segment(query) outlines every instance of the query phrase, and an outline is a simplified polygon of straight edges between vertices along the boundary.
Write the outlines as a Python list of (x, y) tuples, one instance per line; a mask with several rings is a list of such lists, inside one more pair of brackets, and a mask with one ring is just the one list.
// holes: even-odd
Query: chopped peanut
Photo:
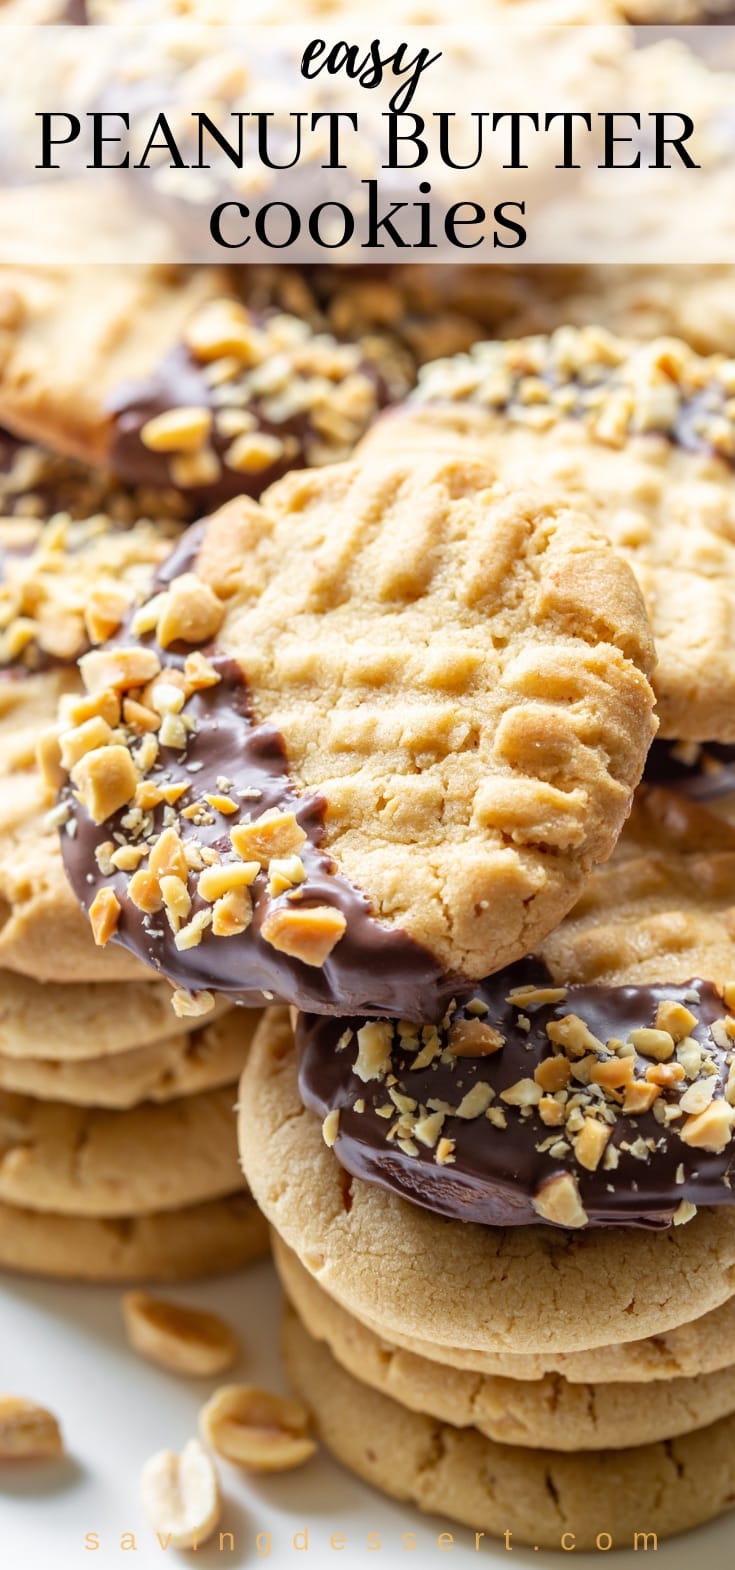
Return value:
[(383, 1078), (390, 1067), (393, 1036), (393, 1023), (388, 1020), (367, 1021), (357, 1032), (358, 1055), (353, 1066), (353, 1072), (364, 1082)]
[(542, 1186), (533, 1199), (533, 1207), (542, 1219), (569, 1228), (577, 1228), (585, 1226), (589, 1220), (582, 1204), (576, 1180), (572, 1174), (565, 1172), (553, 1177)]
[(339, 1109), (332, 1109), (326, 1114), (322, 1124), (322, 1134), (324, 1141), (328, 1148), (332, 1148), (336, 1142), (338, 1134), (340, 1116)]
[(560, 1126), (565, 1123), (566, 1111), (562, 1102), (558, 1101), (551, 1095), (543, 1095), (538, 1104), (538, 1112), (543, 1123), (548, 1126)]
[(188, 694), (217, 684), (221, 681), (221, 677), (213, 666), (198, 649), (186, 656), (184, 664), (184, 675)]
[(680, 1064), (676, 1063), (652, 1064), (646, 1071), (646, 1080), (663, 1088), (670, 1088), (684, 1079), (684, 1071)]
[(140, 430), (140, 441), (151, 451), (162, 453), (198, 450), (208, 438), (212, 424), (212, 412), (203, 406), (177, 406), (149, 419)]
[(687, 1118), (680, 1131), (683, 1142), (693, 1147), (716, 1153), (722, 1152), (730, 1141), (735, 1120), (735, 1109), (723, 1098), (716, 1098), (701, 1112)]
[(90, 718), (82, 724), (73, 729), (65, 731), (60, 738), (61, 763), (68, 774), (77, 762), (87, 753), (97, 748), (104, 747), (109, 741), (112, 733), (110, 727), (102, 717), (98, 715)]
[(187, 573), (173, 580), (166, 594), (157, 626), (158, 642), (165, 648), (178, 641), (194, 644), (207, 642), (215, 636), (221, 624), (224, 614), (224, 605), (209, 586), (192, 573)]
[(615, 1057), (596, 1064), (592, 1069), (590, 1077), (592, 1083), (600, 1084), (606, 1090), (621, 1089), (633, 1082), (635, 1063), (634, 1056), (619, 1058)]
[(580, 1165), (591, 1171), (595, 1171), (599, 1165), (612, 1132), (610, 1126), (591, 1117), (586, 1117), (581, 1130), (573, 1142), (575, 1156)]
[(198, 360), (209, 362), (231, 355), (244, 365), (258, 363), (260, 355), (257, 351), (259, 337), (246, 309), (237, 301), (224, 298), (212, 302), (201, 309), (189, 324), (185, 333), (185, 343)]
[(138, 773), (126, 747), (119, 745), (109, 745), (86, 753), (72, 769), (71, 778), (80, 800), (94, 823), (98, 825), (104, 822), (117, 811), (133, 799), (138, 781)]
[(655, 1021), (656, 1029), (668, 1032), (672, 1037), (675, 1043), (689, 1035), (698, 1023), (696, 1016), (682, 1004), (672, 1000), (665, 1000), (658, 1005)]
[(534, 1073), (534, 1078), (537, 1084), (546, 1092), (553, 1092), (565, 1088), (569, 1081), (571, 1074), (571, 1069), (569, 1061), (565, 1056), (555, 1055), (544, 1059), (538, 1064)]
[(121, 910), (120, 904), (113, 890), (108, 887), (102, 887), (96, 894), (89, 908), (89, 918), (96, 946), (105, 946), (116, 930)]
[(306, 871), (301, 859), (297, 854), (284, 858), (273, 858), (268, 865), (268, 881), (270, 893), (275, 896), (304, 882), (306, 878)]
[(250, 926), (252, 919), (252, 901), (249, 891), (245, 886), (237, 889), (232, 889), (215, 901), (212, 913), (212, 931), (216, 937), (228, 937), (240, 934)]
[(632, 1080), (626, 1088), (622, 1108), (624, 1114), (640, 1114), (648, 1112), (660, 1094), (660, 1087), (647, 1081)]
[(203, 899), (211, 904), (233, 890), (251, 886), (260, 870), (260, 863), (256, 861), (249, 862), (229, 862), (204, 868), (199, 877), (197, 887), (198, 892)]
[(503, 1046), (505, 1039), (498, 1030), (478, 1018), (466, 1019), (460, 1018), (454, 1020), (449, 1029), (447, 1041), (447, 1049), (454, 1057), (483, 1057), (493, 1054)]
[(134, 906), (147, 914), (153, 914), (161, 910), (163, 902), (158, 879), (147, 869), (140, 869), (133, 876), (128, 885), (128, 895)]
[(120, 625), (128, 609), (130, 601), (129, 596), (125, 591), (109, 589), (94, 589), (89, 595), (85, 606), (84, 615), (85, 625), (90, 642), (94, 644), (101, 643), (110, 638)]
[(205, 990), (194, 993), (190, 993), (183, 989), (176, 989), (172, 994), (172, 1008), (177, 1017), (198, 1017), (208, 1014), (214, 1009), (215, 1001), (212, 993)]
[(292, 906), (288, 908), (276, 907), (269, 912), (261, 926), (262, 937), (280, 952), (284, 952), (311, 966), (321, 967), (346, 930), (346, 918), (338, 909), (328, 906), (300, 907)]
[(630, 1042), (641, 1055), (663, 1063), (673, 1056), (675, 1047), (675, 1040), (669, 1032), (661, 1029), (641, 1028), (630, 1032)]
[(93, 695), (105, 689), (124, 690), (143, 686), (154, 678), (160, 670), (160, 661), (154, 650), (141, 647), (109, 648), (91, 651), (80, 659), (79, 667), (86, 690)]
[(299, 851), (307, 838), (305, 831), (300, 827), (293, 812), (283, 813), (273, 808), (251, 823), (242, 823), (232, 828), (230, 837), (234, 850), (245, 860), (257, 859), (264, 867), (274, 858), (286, 857)]
[(557, 1021), (550, 1022), (546, 1028), (547, 1037), (555, 1044), (561, 1045), (570, 1056), (581, 1057), (588, 1052), (604, 1052), (604, 1045), (589, 1029), (583, 1020), (575, 1014), (570, 1014)]

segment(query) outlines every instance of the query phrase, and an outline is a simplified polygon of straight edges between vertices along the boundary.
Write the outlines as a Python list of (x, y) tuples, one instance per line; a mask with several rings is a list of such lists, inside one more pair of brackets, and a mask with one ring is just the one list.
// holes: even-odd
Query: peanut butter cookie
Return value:
[(490, 1375), (469, 1369), (460, 1371), (400, 1349), (372, 1332), (332, 1299), (274, 1235), (273, 1250), (281, 1280), (305, 1330), (315, 1339), (326, 1344), (341, 1369), (403, 1406), (462, 1429), (474, 1428), (497, 1443), (563, 1452), (628, 1448), (672, 1438), (706, 1426), (735, 1411), (735, 1370), (732, 1365), (705, 1375), (659, 1379), (648, 1383), (643, 1392), (640, 1383), (571, 1383), (557, 1373), (526, 1382), (512, 1378), (512, 1354), (507, 1373)]
[[(689, 1223), (663, 1232), (641, 1228), (597, 1227), (574, 1231), (548, 1225), (491, 1227), (446, 1218), (346, 1172), (324, 1138), (317, 1118), (303, 1107), (298, 1088), (297, 1061), (287, 1010), (268, 1010), (255, 1038), (240, 1090), (240, 1150), (249, 1187), (263, 1211), (304, 1266), (342, 1306), (390, 1341), (406, 1337), (476, 1354), (485, 1352), (557, 1355), (664, 1333), (726, 1302), (735, 1287), (735, 1207), (702, 1208)], [(435, 1165), (435, 1188), (440, 1195), (444, 1169)]]
[(616, 1451), (593, 1451), (577, 1455), (498, 1444), (475, 1429), (462, 1429), (405, 1408), (342, 1370), (329, 1351), (306, 1332), (291, 1309), (284, 1321), (283, 1347), (287, 1369), (296, 1394), (308, 1405), (321, 1440), (342, 1464), (393, 1498), (466, 1524), (479, 1535), (504, 1536), (537, 1548), (561, 1549), (623, 1546), (627, 1548), (687, 1530), (733, 1507), (735, 1419), (731, 1416), (677, 1439)]
[(191, 993), (212, 988), (259, 1003), (269, 993), (325, 1012), (367, 1010), (434, 1019), (466, 981), (508, 963), (541, 940), (571, 905), (593, 865), (608, 856), (625, 819), (652, 734), (649, 635), (634, 576), (581, 515), (535, 495), (497, 489), (484, 465), (442, 459), (413, 465), (339, 466), (290, 476), (269, 492), (264, 506), (235, 502), (186, 538), (117, 643), (80, 661), (93, 723), (63, 727), (57, 739), (59, 767), (71, 776), (59, 809), (68, 815), (62, 838), (67, 871), (103, 942), (111, 935)]
[[(252, 1034), (258, 1023), (258, 1011), (230, 1009), (219, 1019), (205, 1025), (109, 1055), (82, 1058), (44, 1057), (27, 1052), (20, 1056), (0, 1055), (0, 1089), (45, 1100), (116, 1109), (132, 1108), (142, 1102), (165, 1102), (234, 1083), (243, 1068)], [(57, 1032), (68, 988), (55, 989)], [(64, 1015), (64, 1027), (59, 1033), (62, 1048), (73, 1040)], [(192, 1026), (196, 1022), (182, 1019), (178, 1024)], [(37, 991), (45, 990), (35, 983), (29, 983)], [(171, 1020), (170, 1002), (165, 1005)]]
[(544, 337), (478, 344), (470, 352), (424, 367), (416, 392), (401, 413), (389, 413), (368, 439), (366, 453), (452, 451), (481, 455), (504, 484), (524, 482), (528, 474), (572, 505), (586, 511), (635, 570), (648, 606), (658, 659), (654, 680), (661, 735), (678, 740), (735, 741), (735, 664), (732, 653), (735, 618), (735, 426), (732, 413), (733, 361), (720, 354), (702, 358), (681, 341), (666, 338), (636, 344), (595, 327), (565, 328)]
[(157, 1282), (184, 1280), (236, 1270), (268, 1254), (268, 1227), (250, 1196), (241, 1192), (226, 1198), (143, 1215), (98, 1219), (93, 1217), (43, 1212), (0, 1204), (0, 1265), (5, 1270), (59, 1279), (106, 1283), (142, 1280)]
[(161, 1105), (144, 1104), (124, 1112), (76, 1106), (0, 1092), (0, 1201), (13, 1206), (76, 1216), (117, 1217), (171, 1210), (238, 1192), (244, 1185), (238, 1162), (233, 1111), (236, 1087), (232, 1086), (182, 1097)]

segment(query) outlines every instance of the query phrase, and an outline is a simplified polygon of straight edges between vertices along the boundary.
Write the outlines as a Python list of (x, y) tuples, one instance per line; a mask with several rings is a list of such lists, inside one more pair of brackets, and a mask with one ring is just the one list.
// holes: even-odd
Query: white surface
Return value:
[[(0, 1570), (158, 1570), (164, 1566), (248, 1567), (266, 1564), (273, 1570), (440, 1570), (492, 1570), (571, 1565), (580, 1570), (598, 1566), (663, 1565), (668, 1570), (731, 1570), (735, 1537), (735, 1515), (648, 1554), (535, 1553), (528, 1549), (484, 1542), (474, 1551), (472, 1533), (386, 1502), (322, 1455), (302, 1470), (271, 1479), (252, 1480), (225, 1465), (221, 1466), (225, 1506), (220, 1529), (234, 1534), (236, 1551), (218, 1547), (217, 1539), (194, 1555), (161, 1550), (143, 1517), (138, 1498), (139, 1472), (148, 1455), (160, 1448), (179, 1449), (196, 1431), (198, 1409), (215, 1382), (186, 1380), (159, 1370), (129, 1350), (122, 1327), (119, 1290), (56, 1286), (7, 1276), (0, 1278), (0, 1391), (32, 1396), (52, 1409), (63, 1422), (68, 1455), (62, 1462), (0, 1467)], [(239, 1277), (164, 1291), (167, 1296), (220, 1310), (240, 1331), (247, 1351), (242, 1366), (231, 1375), (270, 1387), (282, 1386), (277, 1349), (279, 1297), (270, 1266), (264, 1264)], [(293, 1535), (309, 1529), (309, 1551), (293, 1549)], [(344, 1533), (345, 1550), (329, 1549), (329, 1534)], [(455, 1546), (439, 1549), (437, 1536), (452, 1529)], [(93, 1551), (84, 1548), (85, 1533), (97, 1533), (101, 1547)], [(402, 1533), (415, 1532), (417, 1551), (402, 1548)], [(380, 1534), (380, 1550), (368, 1550), (367, 1533)], [(136, 1547), (122, 1548), (123, 1533), (134, 1533)], [(265, 1540), (256, 1546), (257, 1534), (271, 1534), (270, 1555)]]

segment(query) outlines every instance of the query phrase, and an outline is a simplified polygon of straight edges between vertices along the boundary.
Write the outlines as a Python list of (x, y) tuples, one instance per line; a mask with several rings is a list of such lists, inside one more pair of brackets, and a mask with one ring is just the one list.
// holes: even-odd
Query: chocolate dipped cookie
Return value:
[(56, 764), (70, 778), (59, 807), (66, 870), (102, 944), (112, 938), (167, 976), (184, 995), (218, 992), (258, 1005), (272, 994), (321, 1013), (365, 1012), (436, 1020), (471, 981), (518, 958), (545, 935), (570, 907), (594, 864), (607, 857), (624, 822), (651, 738), (650, 643), (642, 602), (629, 569), (580, 515), (532, 494), (499, 489), (481, 464), (442, 460), (339, 467), (290, 476), (270, 491), (262, 506), (238, 501), (186, 537), (119, 638), (81, 659), (88, 717), (56, 732)]

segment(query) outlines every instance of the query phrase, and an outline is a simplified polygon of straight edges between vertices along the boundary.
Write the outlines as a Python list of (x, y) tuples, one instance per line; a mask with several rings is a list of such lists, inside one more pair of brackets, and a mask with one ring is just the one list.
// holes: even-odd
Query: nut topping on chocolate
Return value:
[[(338, 1110), (340, 1121), (329, 1125), (336, 1156), (350, 1171), (446, 1216), (495, 1225), (547, 1222), (571, 1228), (593, 1225), (677, 1226), (694, 1216), (697, 1206), (732, 1202), (731, 1176), (735, 1166), (735, 1025), (724, 999), (712, 984), (696, 980), (684, 986), (553, 986), (542, 962), (531, 959), (482, 983), (472, 1000), (451, 1004), (439, 1028), (392, 1021), (324, 1020), (300, 1015), (297, 1025), (302, 1099), (323, 1119)], [(518, 1027), (524, 1009), (531, 1028)]]
[[(456, 981), (407, 933), (385, 927), (372, 916), (368, 900), (341, 875), (323, 850), (323, 803), (317, 795), (293, 789), (282, 739), (273, 727), (251, 720), (247, 689), (238, 665), (212, 645), (223, 614), (223, 601), (189, 570), (195, 530), (169, 558), (150, 599), (133, 611), (118, 640), (86, 653), (78, 663), (88, 695), (63, 702), (60, 724), (41, 739), (39, 754), (48, 782), (64, 787), (59, 812), (63, 849), (71, 879), (89, 914), (96, 943), (124, 942), (172, 980), (176, 1014), (202, 1014), (213, 1005), (213, 987), (253, 1006), (281, 994), (327, 1012), (363, 1003), (366, 965), (374, 979), (376, 1014), (410, 1004), (418, 1012), (443, 1013)], [(199, 967), (196, 952), (206, 947), (206, 960)]]

